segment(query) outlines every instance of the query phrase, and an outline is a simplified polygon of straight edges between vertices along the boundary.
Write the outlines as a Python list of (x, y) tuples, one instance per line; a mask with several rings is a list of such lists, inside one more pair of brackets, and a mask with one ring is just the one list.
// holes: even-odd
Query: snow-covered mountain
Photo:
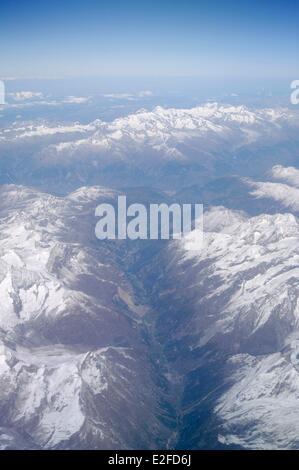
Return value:
[[(286, 208), (283, 213), (263, 214), (251, 217), (244, 212), (213, 206), (204, 215), (204, 247), (198, 252), (190, 251), (189, 246), (195, 236), (192, 232), (181, 241), (173, 242), (158, 260), (154, 259), (145, 277), (151, 279), (156, 276), (157, 282), (152, 291), (152, 296), (157, 300), (154, 304), (161, 314), (156, 322), (156, 334), (164, 343), (165, 352), (174, 375), (181, 386), (181, 396), (179, 408), (180, 426), (177, 442), (180, 448), (189, 444), (194, 448), (211, 448), (234, 447), (267, 449), (290, 448), (294, 449), (299, 447), (298, 433), (299, 429), (298, 419), (299, 387), (298, 363), (299, 327), (299, 247), (299, 220)], [(288, 178), (296, 173), (296, 169), (274, 169), (273, 173)]]
[(206, 181), (218, 176), (235, 173), (248, 176), (268, 169), (275, 164), (280, 164), (282, 155), (284, 164), (294, 164), (294, 148), (297, 141), (299, 120), (297, 112), (286, 108), (250, 109), (244, 106), (233, 106), (209, 103), (204, 105), (188, 109), (164, 108), (159, 106), (150, 111), (144, 109), (132, 114), (107, 122), (98, 119), (86, 125), (78, 122), (53, 124), (38, 121), (21, 123), (17, 121), (7, 129), (0, 130), (0, 151), (4, 156), (8, 151), (13, 157), (2, 162), (2, 181), (33, 185), (56, 192), (65, 193), (84, 185), (102, 184), (115, 187), (138, 185), (141, 179), (144, 185), (149, 185), (163, 189), (177, 189), (178, 183), (182, 186)]
[[(204, 219), (204, 247), (199, 253), (189, 250), (192, 232), (182, 240), (167, 243), (149, 242), (130, 243), (98, 242), (94, 236), (94, 209), (100, 201), (115, 203), (118, 191), (97, 187), (84, 187), (64, 197), (56, 197), (27, 188), (10, 185), (1, 187), (0, 235), (0, 290), (2, 303), (0, 321), (0, 384), (1, 402), (0, 441), (2, 448), (160, 448), (172, 447), (205, 448), (298, 448), (298, 423), (297, 416), (299, 388), (297, 355), (299, 350), (298, 301), (299, 221), (283, 201), (277, 201), (277, 190), (273, 201), (283, 212), (250, 216), (246, 212), (218, 206), (208, 207)], [(294, 184), (296, 168), (273, 168), (279, 189), (286, 178)], [(250, 200), (273, 197), (272, 193), (257, 194), (255, 188), (265, 183), (245, 181)], [(158, 196), (151, 192), (138, 194), (148, 201)], [(136, 190), (130, 197), (137, 198)]]
[(59, 198), (22, 187), (10, 186), (1, 187), (0, 234), (0, 296), (1, 300), (0, 335), (0, 447), (5, 448), (147, 448), (158, 447), (167, 440), (169, 413), (161, 404), (167, 388), (159, 385), (159, 372), (154, 370), (150, 350), (139, 322), (148, 307), (137, 302), (131, 282), (117, 260), (115, 247), (97, 241), (94, 235), (94, 208), (103, 200), (113, 202), (118, 193), (100, 188), (83, 188), (65, 198)]
[(68, 143), (67, 138), (64, 146), (57, 146), (58, 151), (68, 148), (75, 147), (86, 144), (112, 149), (123, 140), (130, 139), (140, 144), (148, 142), (152, 145), (173, 138), (178, 141), (187, 139), (197, 135), (204, 135), (209, 131), (219, 134), (227, 134), (235, 128), (240, 129), (249, 137), (249, 129), (258, 126), (254, 134), (250, 137), (255, 140), (265, 130), (281, 129), (286, 122), (298, 126), (298, 116), (296, 112), (283, 108), (250, 109), (244, 106), (237, 106), (221, 105), (217, 103), (208, 103), (208, 104), (189, 109), (165, 108), (158, 106), (151, 111), (142, 109), (133, 114), (124, 117), (118, 118), (111, 122), (106, 122), (99, 120), (86, 124), (73, 123), (52, 125), (46, 123), (25, 123), (21, 125), (17, 122), (11, 128), (1, 131), (0, 138), (2, 142), (45, 137), (55, 135), (71, 136), (74, 142)]

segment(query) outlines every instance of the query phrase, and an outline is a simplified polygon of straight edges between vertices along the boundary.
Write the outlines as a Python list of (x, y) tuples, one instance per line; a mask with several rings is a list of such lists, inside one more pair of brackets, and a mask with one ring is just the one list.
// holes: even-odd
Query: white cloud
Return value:
[(282, 204), (282, 205), (291, 210), (299, 211), (299, 189), (286, 184), (269, 182), (256, 182), (248, 181), (249, 185), (255, 189), (250, 193), (254, 196), (258, 198), (264, 198), (271, 199)]
[(139, 98), (144, 98), (153, 96), (153, 93), (149, 90), (143, 90), (136, 93), (112, 93), (104, 94), (103, 97), (108, 99), (117, 100), (126, 100), (131, 101), (135, 100)]
[(39, 92), (25, 91), (21, 91), (17, 92), (8, 94), (16, 101), (25, 101), (35, 99), (42, 99), (43, 97), (43, 93)]
[(277, 165), (272, 168), (272, 175), (275, 179), (285, 181), (293, 186), (299, 187), (299, 171), (297, 168), (291, 167), (284, 167), (280, 165)]
[(62, 103), (69, 104), (83, 104), (88, 102), (90, 98), (88, 97), (84, 97), (68, 96), (67, 98), (62, 101)]
[(17, 109), (22, 109), (30, 107), (35, 106), (60, 107), (66, 104), (71, 104), (78, 105), (87, 103), (90, 101), (90, 97), (74, 96), (68, 96), (62, 99), (53, 99), (49, 96), (45, 97), (41, 92), (21, 91), (20, 92), (10, 93), (6, 95), (12, 99), (10, 103), (6, 104), (6, 109), (12, 108)]

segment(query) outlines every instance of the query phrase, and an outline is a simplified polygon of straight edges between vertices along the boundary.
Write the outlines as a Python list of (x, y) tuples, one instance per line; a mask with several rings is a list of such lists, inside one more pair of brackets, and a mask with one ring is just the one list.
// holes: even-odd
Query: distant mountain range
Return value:
[(119, 188), (145, 185), (164, 190), (173, 190), (179, 187), (205, 183), (217, 177), (229, 176), (233, 174), (255, 177), (278, 164), (295, 165), (298, 157), (298, 138), (299, 116), (297, 111), (284, 108), (251, 109), (244, 106), (232, 106), (209, 103), (192, 109), (181, 109), (156, 107), (152, 111), (142, 110), (130, 115), (107, 122), (96, 120), (88, 124), (81, 124), (77, 122), (52, 124), (40, 121), (15, 122), (12, 126), (0, 131), (1, 173), (1, 182), (31, 185), (55, 193), (64, 194), (84, 185), (101, 185)]

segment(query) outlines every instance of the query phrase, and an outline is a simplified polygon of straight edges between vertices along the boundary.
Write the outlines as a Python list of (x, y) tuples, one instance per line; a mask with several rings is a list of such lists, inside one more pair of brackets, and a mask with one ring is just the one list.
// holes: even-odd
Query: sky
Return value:
[(35, 77), (39, 78), (97, 76), (180, 76), (265, 78), (299, 78), (299, 0), (282, 1), (278, 0), (222, 0), (216, 1), (136, 0), (80, 0), (16, 1), (0, 0), (0, 77)]

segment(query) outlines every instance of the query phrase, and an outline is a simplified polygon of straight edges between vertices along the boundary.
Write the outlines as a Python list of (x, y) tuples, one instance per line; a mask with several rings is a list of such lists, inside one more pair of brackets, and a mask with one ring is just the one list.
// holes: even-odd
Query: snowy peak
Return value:
[[(1, 188), (2, 205), (0, 215), (0, 294), (2, 303), (0, 321), (0, 448), (37, 448), (42, 449), (85, 448), (127, 448), (159, 446), (159, 439), (166, 440), (170, 431), (160, 418), (163, 391), (156, 382), (148, 348), (139, 329), (140, 317), (148, 307), (140, 304), (130, 280), (117, 259), (115, 246), (98, 242), (94, 235), (94, 209), (101, 200), (110, 201), (117, 193), (100, 187), (82, 188), (66, 197), (56, 197), (26, 188), (11, 185)], [(145, 418), (149, 424), (148, 429), (141, 425)], [(159, 429), (154, 438), (151, 429)]]

